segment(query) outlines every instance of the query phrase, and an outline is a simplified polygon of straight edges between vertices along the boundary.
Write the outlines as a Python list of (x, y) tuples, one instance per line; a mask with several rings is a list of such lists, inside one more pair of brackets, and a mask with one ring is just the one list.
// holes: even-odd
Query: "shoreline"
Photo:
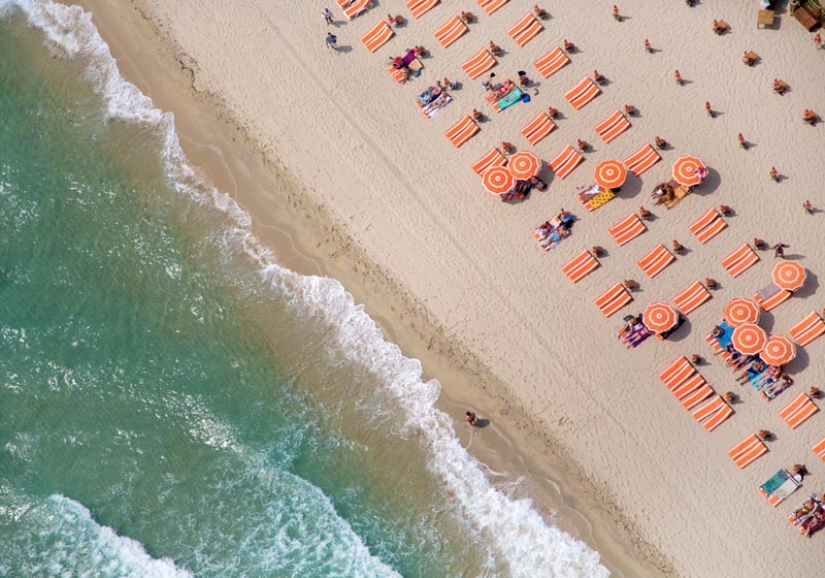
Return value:
[[(443, 390), (436, 406), (455, 417), (458, 425), (470, 398), (474, 407), (515, 418), (519, 432), (497, 424), (505, 420), (498, 419), (481, 440), (470, 440), (466, 430), (456, 427), (463, 445), (473, 444), (473, 453), (487, 468), (516, 467), (513, 478), (520, 478), (517, 495), (530, 498), (545, 518), (595, 548), (614, 576), (675, 576), (664, 556), (632, 530), (632, 524), (613, 503), (609, 515), (602, 511), (609, 494), (592, 481), (552, 438), (537, 429), (497, 383), (497, 379), (470, 352), (451, 340), (424, 309), (384, 271), (377, 267), (313, 199), (309, 191), (280, 165), (277, 157), (246, 134), (243, 127), (216, 97), (195, 88), (196, 76), (184, 57), (145, 15), (137, 17), (150, 28), (161, 46), (153, 47), (151, 60), (144, 52), (137, 63), (133, 57), (134, 37), (145, 32), (127, 31), (121, 20), (115, 24), (112, 19), (126, 17), (120, 9), (106, 6), (103, 12), (94, 0), (77, 2), (93, 14), (96, 25), (111, 49), (124, 76), (152, 98), (158, 108), (176, 113), (176, 128), (187, 157), (221, 189), (228, 192), (254, 219), (253, 229), (265, 244), (276, 249), (279, 263), (303, 274), (329, 275), (341, 282), (383, 330), (388, 340), (397, 344), (407, 356), (421, 360), (425, 379), (438, 378)], [(290, 191), (286, 199), (255, 200), (251, 194), (239, 194), (240, 184), (263, 181), (282, 181)], [(241, 175), (242, 181), (237, 181), (239, 166), (271, 173)], [(269, 218), (276, 214), (269, 202), (291, 213), (287, 219), (281, 214), (270, 223)], [(231, 139), (217, 132), (215, 123), (222, 123), (233, 135)], [(192, 100), (201, 112), (184, 111), (186, 100)], [(554, 458), (548, 461), (545, 453), (549, 451)]]

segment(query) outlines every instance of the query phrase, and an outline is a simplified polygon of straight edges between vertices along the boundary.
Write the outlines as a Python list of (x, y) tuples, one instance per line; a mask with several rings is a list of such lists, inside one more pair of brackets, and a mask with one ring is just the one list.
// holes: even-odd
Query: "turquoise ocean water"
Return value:
[(595, 552), (543, 521), (526, 500), (514, 500), (492, 486), (455, 437), (450, 419), (433, 407), (439, 384), (422, 382), (419, 364), (382, 339), (374, 324), (334, 280), (300, 276), (284, 268), (249, 233), (248, 217), (225, 196), (200, 181), (179, 150), (171, 119), (121, 78), (105, 46), (84, 12), (47, 1), (0, 2), (0, 577), (287, 576), (316, 577), (421, 576), (606, 576)]

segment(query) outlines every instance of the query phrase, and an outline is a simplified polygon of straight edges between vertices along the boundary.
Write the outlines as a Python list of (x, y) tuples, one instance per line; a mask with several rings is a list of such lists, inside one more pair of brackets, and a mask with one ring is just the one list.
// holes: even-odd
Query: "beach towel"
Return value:
[(684, 395), (680, 400), (683, 406), (686, 410), (691, 411), (695, 408), (702, 402), (714, 395), (714, 392), (710, 385), (702, 379), (698, 386), (693, 390)]
[(440, 0), (408, 0), (406, 3), (407, 8), (411, 11), (411, 15), (416, 19), (420, 18), (439, 3)]
[(736, 278), (759, 261), (759, 257), (747, 243), (745, 243), (721, 261), (722, 266), (727, 270), (732, 277)]
[(634, 212), (609, 228), (609, 233), (621, 247), (626, 244), (643, 233), (647, 230), (645, 225)]
[[(426, 105), (422, 106), (422, 112), (427, 118), (431, 118), (437, 115), (448, 104), (454, 99), (447, 93), (443, 93)], [(480, 130), (477, 126), (476, 124), (476, 129)], [(476, 130), (473, 134), (475, 134)]]
[(533, 14), (529, 12), (524, 16), (509, 29), (507, 33), (520, 47), (524, 46), (544, 29), (543, 26)]
[(704, 387), (707, 383), (704, 378), (704, 377), (694, 370), (690, 377), (678, 383), (673, 387), (672, 392), (676, 398), (681, 401), (683, 400), (693, 393)]
[(729, 449), (727, 453), (734, 461), (737, 466), (741, 469), (746, 467), (763, 455), (768, 452), (768, 448), (755, 434), (751, 434), (741, 442)]
[(654, 278), (670, 264), (675, 260), (675, 256), (662, 244), (659, 244), (637, 262), (637, 264), (645, 273), (650, 278)]
[(374, 53), (382, 46), (391, 39), (394, 34), (394, 32), (386, 22), (382, 21), (374, 26), (369, 32), (362, 37), (362, 42), (369, 51)]
[(557, 127), (547, 113), (541, 112), (519, 131), (527, 139), (530, 144), (534, 146), (552, 132)]
[(596, 97), (601, 91), (597, 85), (589, 78), (585, 77), (575, 86), (566, 93), (565, 97), (575, 109), (579, 110)]
[(559, 47), (555, 47), (547, 53), (534, 62), (534, 66), (542, 77), (548, 78), (560, 70), (565, 66), (571, 62), (569, 58)]
[(790, 428), (795, 430), (812, 416), (820, 410), (805, 392), (801, 392), (784, 408), (780, 412), (780, 417), (787, 423)]
[(595, 130), (604, 143), (609, 143), (629, 128), (631, 124), (621, 111), (616, 110), (603, 121), (596, 125)]
[(692, 415), (697, 422), (701, 423), (706, 431), (712, 432), (734, 414), (734, 410), (727, 404), (721, 396), (717, 395), (713, 395), (708, 403), (691, 411)]
[(460, 148), (464, 144), (477, 133), (481, 130), (469, 115), (465, 115), (456, 123), (445, 132), (445, 135), (456, 148)]
[(825, 334), (825, 321), (821, 318), (817, 312), (812, 312), (801, 321), (792, 327), (789, 332), (796, 343), (802, 347), (807, 346), (816, 339)]
[(800, 484), (786, 469), (781, 469), (760, 486), (760, 491), (766, 498), (771, 506), (776, 507), (786, 499), (798, 489)]
[(642, 343), (653, 334), (643, 323), (639, 323), (629, 332), (622, 335), (622, 339), (629, 348), (634, 348)]
[(583, 156), (576, 151), (572, 146), (568, 145), (563, 150), (563, 151), (552, 160), (549, 165), (557, 177), (563, 180), (584, 160)]
[(402, 84), (406, 82), (407, 78), (407, 72), (402, 69), (398, 69), (393, 66), (389, 66), (388, 71), (393, 78), (396, 82)]
[(469, 29), (459, 16), (455, 15), (435, 31), (434, 35), (443, 48), (447, 48), (469, 31)]
[(792, 292), (787, 290), (781, 289), (772, 282), (770, 285), (763, 288), (754, 295), (753, 300), (765, 311), (770, 311), (786, 301), (792, 296)]
[(493, 105), (493, 107), (496, 112), (500, 112), (516, 103), (521, 101), (523, 93), (518, 87), (513, 86), (513, 88), (506, 94), (498, 99), (496, 93), (491, 93), (487, 95), (488, 102)]
[(461, 65), (462, 68), (471, 79), (475, 79), (491, 69), (497, 64), (497, 62), (487, 49), (482, 49)]
[(363, 12), (369, 8), (372, 3), (372, 0), (355, 0), (348, 6), (344, 7), (344, 14), (346, 18), (350, 20), (356, 17)]
[(502, 166), (506, 165), (507, 161), (506, 157), (496, 148), (493, 148), (486, 154), (472, 165), (473, 171), (480, 176), (481, 176), (489, 169), (493, 167)]
[(577, 283), (597, 268), (599, 267), (600, 263), (588, 250), (584, 250), (577, 256), (562, 267), (563, 272), (573, 283)]
[(673, 300), (679, 310), (686, 316), (697, 309), (703, 304), (712, 298), (710, 291), (699, 281), (695, 281), (674, 296)]
[(615, 193), (611, 190), (607, 189), (603, 189), (599, 186), (595, 184), (576, 194), (577, 198), (584, 206), (587, 211), (591, 212), (602, 206), (615, 197)]
[(635, 176), (639, 176), (655, 164), (661, 160), (660, 156), (650, 144), (645, 144), (639, 149), (624, 160), (624, 163), (627, 167)]
[(825, 461), (825, 437), (812, 447), (812, 451), (822, 460)]
[(477, 0), (477, 2), (482, 9), (489, 15), (492, 14), (506, 4), (510, 0)]
[(621, 283), (617, 283), (608, 290), (597, 298), (595, 302), (597, 306), (606, 317), (610, 317), (634, 299)]
[(666, 386), (672, 392), (692, 378), (697, 372), (685, 356), (680, 356), (660, 373), (658, 377)]
[(763, 388), (760, 393), (764, 400), (770, 402), (784, 391), (793, 386), (790, 382), (783, 380), (774, 381)]
[(701, 244), (706, 244), (720, 232), (726, 228), (727, 224), (715, 208), (710, 208), (697, 219), (689, 228), (690, 232), (694, 235)]

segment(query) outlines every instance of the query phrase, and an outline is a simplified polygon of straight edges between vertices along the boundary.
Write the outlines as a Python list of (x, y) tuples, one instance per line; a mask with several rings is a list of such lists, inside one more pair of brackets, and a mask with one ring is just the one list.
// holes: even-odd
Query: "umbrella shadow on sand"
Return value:
[(802, 288), (794, 292), (794, 298), (802, 298), (804, 299), (813, 296), (819, 287), (818, 277), (809, 270), (806, 270), (807, 273), (805, 283)]
[(810, 357), (804, 348), (796, 346), (796, 357), (784, 366), (784, 371), (789, 374), (793, 375), (807, 369), (810, 364)]
[(695, 194), (699, 196), (704, 196), (712, 194), (718, 189), (722, 182), (722, 179), (720, 173), (712, 168), (708, 168), (708, 173), (701, 185), (693, 189), (692, 194)]

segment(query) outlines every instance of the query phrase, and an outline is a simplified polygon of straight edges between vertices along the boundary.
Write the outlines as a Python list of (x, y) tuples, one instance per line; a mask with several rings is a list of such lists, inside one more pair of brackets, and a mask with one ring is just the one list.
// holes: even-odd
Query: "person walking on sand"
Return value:
[(325, 8), (323, 12), (323, 15), (327, 25), (334, 25), (333, 15), (329, 8)]
[(775, 181), (775, 182), (779, 182), (779, 175), (778, 171), (775, 167), (771, 167), (770, 174), (771, 179)]
[(737, 140), (742, 149), (748, 150), (748, 144), (745, 139), (742, 133), (738, 133)]
[(803, 204), (803, 207), (806, 213), (812, 215), (814, 211), (811, 201), (806, 199)]
[(326, 41), (327, 47), (336, 52), (339, 50), (337, 43), (337, 38), (333, 33), (329, 32), (326, 37)]
[(613, 5), (611, 11), (613, 17), (616, 21), (620, 22), (622, 21), (622, 17), (620, 14), (619, 9), (617, 5)]
[(822, 38), (820, 33), (818, 33), (813, 37), (813, 41), (817, 49), (818, 49), (822, 48), (823, 42), (822, 43)]
[(653, 51), (652, 47), (648, 39), (645, 39), (644, 42), (644, 48), (646, 52), (650, 53), (654, 52)]
[(465, 414), (465, 418), (469, 425), (474, 426), (475, 426), (477, 422), (477, 418), (476, 413), (468, 410)]
[(784, 249), (791, 247), (786, 244), (782, 243), (778, 243), (773, 246), (774, 254), (775, 258), (783, 258), (785, 257), (784, 253)]
[(714, 118), (715, 114), (709, 102), (710, 101), (706, 101), (704, 107), (708, 115), (712, 118)]
[(674, 72), (674, 78), (677, 84), (681, 86), (683, 84), (683, 80), (680, 73), (678, 69), (677, 68)]

